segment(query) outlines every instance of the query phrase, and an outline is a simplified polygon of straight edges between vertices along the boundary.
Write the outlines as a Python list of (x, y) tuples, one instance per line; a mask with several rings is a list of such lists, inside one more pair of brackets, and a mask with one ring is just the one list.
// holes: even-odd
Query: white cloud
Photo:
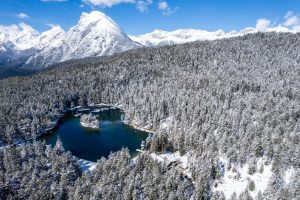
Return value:
[(50, 24), (45, 24), (51, 28), (58, 27), (59, 27), (61, 26), (57, 24), (53, 24), (49, 23)]
[(144, 1), (140, 0), (136, 2), (136, 6), (137, 10), (138, 10), (143, 13), (144, 12), (148, 12), (148, 6), (152, 4), (152, 0), (146, 0)]
[(167, 2), (165, 1), (161, 1), (160, 3), (159, 1), (158, 8), (160, 10), (167, 10), (169, 8)]
[(94, 6), (107, 7), (111, 7), (115, 5), (117, 5), (123, 3), (128, 3), (135, 4), (137, 10), (143, 13), (144, 12), (148, 12), (148, 7), (152, 4), (152, 0), (82, 0), (84, 3), (89, 4)]
[(158, 9), (161, 10), (163, 15), (167, 15), (168, 16), (176, 12), (178, 8), (179, 7), (177, 7), (173, 9), (172, 10), (166, 1), (160, 1), (158, 4)]
[(271, 23), (271, 21), (267, 19), (263, 18), (259, 19), (256, 21), (256, 29), (260, 30), (264, 30), (268, 28)]
[(291, 11), (290, 11), (285, 15), (284, 19), (286, 20), (284, 23), (285, 26), (293, 26), (298, 25), (300, 24), (300, 20), (298, 16), (297, 15), (293, 15), (295, 14)]
[[(148, 11), (149, 6), (153, 3), (153, 0), (82, 0), (83, 3), (88, 4), (94, 6), (106, 7), (110, 7), (123, 3), (129, 3), (134, 4), (137, 10), (143, 13), (147, 13)], [(158, 9), (162, 11), (163, 15), (170, 15), (174, 13), (175, 13), (178, 8), (179, 7), (172, 9), (165, 0), (160, 0), (158, 3)], [(48, 1), (50, 0), (46, 0)]]
[(30, 17), (26, 14), (24, 13), (20, 13), (16, 16), (20, 19), (23, 19), (28, 18)]
[(118, 4), (125, 3), (135, 3), (135, 0), (83, 0), (83, 2), (96, 6), (109, 7), (111, 7)]

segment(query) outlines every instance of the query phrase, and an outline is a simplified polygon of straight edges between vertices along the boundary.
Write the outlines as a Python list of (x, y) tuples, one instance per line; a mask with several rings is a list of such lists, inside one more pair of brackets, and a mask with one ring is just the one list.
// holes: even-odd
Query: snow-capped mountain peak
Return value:
[(0, 43), (11, 42), (16, 46), (17, 50), (24, 50), (32, 48), (34, 46), (38, 43), (39, 32), (34, 29), (30, 26), (24, 23), (21, 23), (17, 25), (5, 26), (0, 25)]
[(50, 30), (46, 31), (41, 34), (41, 38), (52, 37), (58, 34), (65, 33), (65, 32), (59, 25), (55, 26), (57, 25), (53, 26), (52, 27)]
[(40, 50), (29, 58), (27, 65), (35, 69), (44, 68), (54, 63), (72, 59), (97, 56), (110, 55), (128, 50), (130, 49), (139, 47), (139, 44), (131, 40), (117, 24), (110, 18), (103, 13), (97, 11), (93, 11), (90, 13), (82, 13), (82, 14), (77, 24), (71, 28), (65, 33), (58, 28), (52, 32), (59, 33), (52, 45), (50, 42), (45, 48), (40, 48)]
[(39, 39), (39, 43), (36, 48), (38, 49), (42, 49), (50, 45), (51, 46), (56, 46), (60, 43), (62, 38), (65, 33), (65, 31), (59, 26), (52, 26), (52, 28), (50, 30), (46, 31), (41, 34)]
[(82, 31), (83, 30), (85, 30), (91, 27), (92, 26), (99, 28), (102, 31), (113, 31), (119, 33), (123, 33), (122, 29), (109, 17), (103, 13), (98, 11), (92, 11), (91, 13), (87, 13), (83, 12), (78, 23), (75, 27)]

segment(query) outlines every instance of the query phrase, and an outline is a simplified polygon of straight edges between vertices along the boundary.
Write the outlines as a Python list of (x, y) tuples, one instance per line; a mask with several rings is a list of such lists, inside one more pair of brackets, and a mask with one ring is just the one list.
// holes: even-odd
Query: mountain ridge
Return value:
[(216, 31), (210, 31), (198, 29), (179, 29), (172, 31), (166, 31), (157, 29), (151, 32), (143, 34), (136, 36), (128, 36), (133, 40), (145, 46), (151, 47), (169, 45), (176, 44), (180, 44), (190, 42), (205, 40), (213, 40), (226, 38), (242, 36), (248, 34), (260, 32), (289, 32), (296, 33), (300, 30), (291, 30), (285, 27), (279, 26), (277, 27), (268, 28), (264, 29), (261, 29), (250, 27), (245, 28), (239, 31), (235, 31), (225, 32), (224, 30), (220, 29)]

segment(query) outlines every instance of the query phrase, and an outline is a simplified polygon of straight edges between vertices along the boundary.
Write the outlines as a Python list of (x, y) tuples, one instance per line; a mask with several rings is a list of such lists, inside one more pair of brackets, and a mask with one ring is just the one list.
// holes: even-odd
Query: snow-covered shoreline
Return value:
[[(82, 106), (76, 106), (72, 108), (70, 108), (63, 110), (61, 114), (58, 115), (60, 116), (56, 118), (51, 125), (51, 126), (45, 128), (40, 130), (35, 139), (40, 137), (56, 128), (58, 125), (59, 120), (64, 117), (66, 113), (70, 111), (81, 110), (83, 112), (86, 107), (99, 107), (100, 109), (105, 106), (116, 108), (121, 108), (115, 105), (111, 104), (92, 104), (94, 105)], [(78, 117), (82, 115), (81, 112), (79, 116), (79, 114), (76, 114), (73, 116)]]
[(141, 127), (138, 125), (125, 120), (126, 121), (123, 121), (125, 124), (131, 126), (136, 129), (142, 131), (154, 134), (155, 132), (155, 131)]

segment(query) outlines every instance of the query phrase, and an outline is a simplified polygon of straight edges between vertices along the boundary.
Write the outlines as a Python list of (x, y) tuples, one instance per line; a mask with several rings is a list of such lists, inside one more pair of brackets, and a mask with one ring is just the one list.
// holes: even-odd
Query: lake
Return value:
[[(94, 107), (80, 108), (67, 112), (60, 120), (57, 127), (48, 133), (43, 135), (40, 139), (46, 143), (55, 146), (58, 137), (60, 137), (66, 151), (70, 151), (76, 157), (90, 161), (96, 161), (102, 157), (107, 157), (111, 152), (115, 152), (119, 150), (123, 147), (128, 147), (131, 156), (135, 156), (137, 153), (136, 149), (140, 149), (142, 141), (146, 140), (149, 133), (136, 129), (129, 125), (125, 124), (122, 120), (124, 114), (120, 108), (106, 107)], [(94, 129), (82, 127), (80, 123), (80, 115), (91, 113), (96, 116), (100, 123), (100, 129)]]

